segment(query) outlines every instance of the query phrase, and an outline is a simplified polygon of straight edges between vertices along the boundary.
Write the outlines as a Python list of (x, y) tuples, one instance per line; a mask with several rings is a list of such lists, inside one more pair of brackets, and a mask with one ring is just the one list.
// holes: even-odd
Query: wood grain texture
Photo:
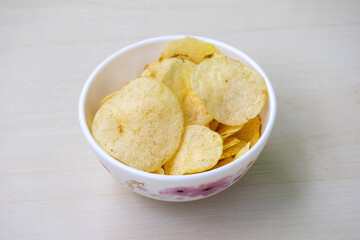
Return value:
[[(147, 1), (56, 0), (52, 1), (39, 0), (25, 1), (0, 1), (0, 145), (0, 239), (248, 239), (359, 239), (360, 229), (360, 1), (354, 1), (167, 1), (163, 0)], [(262, 66), (274, 85), (278, 101), (277, 121), (270, 139), (259, 159), (241, 181), (223, 193), (201, 201), (177, 204), (150, 200), (129, 192), (102, 168), (81, 134), (77, 119), (77, 103), (81, 88), (91, 71), (107, 56), (126, 45), (145, 38), (171, 34), (190, 34), (213, 38), (226, 42), (246, 52)]]

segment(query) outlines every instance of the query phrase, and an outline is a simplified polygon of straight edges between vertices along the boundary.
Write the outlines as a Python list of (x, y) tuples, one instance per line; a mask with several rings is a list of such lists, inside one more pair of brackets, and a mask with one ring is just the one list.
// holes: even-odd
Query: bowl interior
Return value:
[[(159, 59), (161, 53), (168, 43), (169, 43), (173, 40), (185, 37), (186, 36), (171, 36), (153, 39), (137, 43), (123, 49), (117, 52), (108, 58), (97, 67), (89, 78), (88, 83), (88, 90), (85, 97), (84, 110), (87, 127), (91, 133), (92, 122), (100, 104), (101, 100), (109, 94), (120, 89), (129, 81), (140, 75), (146, 64), (156, 61)], [(261, 74), (263, 75), (267, 83), (269, 89), (269, 82), (264, 73), (256, 63), (247, 56), (238, 50), (226, 44), (209, 39), (197, 37), (198, 38), (213, 44), (224, 54), (230, 58), (238, 60), (246, 64), (251, 66)], [(268, 124), (270, 115), (271, 103), (268, 96), (267, 101), (260, 114), (262, 121), (262, 132), (264, 132)]]

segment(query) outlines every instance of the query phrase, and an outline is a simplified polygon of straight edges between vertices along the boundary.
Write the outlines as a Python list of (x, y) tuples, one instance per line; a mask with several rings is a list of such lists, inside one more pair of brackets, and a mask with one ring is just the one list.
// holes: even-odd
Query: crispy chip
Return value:
[[(174, 55), (170, 58), (175, 58), (189, 61), (193, 62), (191, 58), (187, 55), (177, 54)], [(162, 57), (158, 60), (160, 61), (164, 60)]]
[(190, 89), (186, 95), (184, 100), (182, 104), (182, 108), (184, 113), (184, 118), (185, 126), (190, 125), (205, 125), (209, 123), (213, 118), (212, 117), (206, 110), (201, 100), (200, 99), (192, 89)]
[(213, 53), (215, 54), (211, 54), (204, 56), (204, 60), (207, 59), (222, 58), (228, 58), (226, 56), (221, 53)]
[(220, 123), (214, 119), (209, 123), (209, 128), (214, 131), (216, 131), (216, 130)]
[(216, 53), (212, 56), (213, 60), (215, 58), (228, 58), (226, 56), (219, 52), (220, 53)]
[(220, 134), (223, 140), (224, 140), (228, 137), (240, 130), (244, 125), (236, 126), (232, 126), (221, 124), (220, 124), (217, 129), (216, 131)]
[(239, 150), (239, 152), (235, 155), (235, 159), (238, 159), (239, 158), (247, 152), (249, 151), (250, 147), (250, 142), (248, 142), (243, 148)]
[(250, 142), (248, 142), (245, 146), (241, 148), (235, 156), (229, 156), (225, 158), (220, 160), (211, 170), (214, 169), (221, 167), (239, 158), (243, 155), (249, 150)]
[(239, 143), (241, 140), (235, 137), (231, 137), (227, 138), (225, 141), (224, 139), (223, 147), (223, 151), (224, 151), (229, 148)]
[(156, 78), (165, 83), (173, 92), (177, 97), (182, 106), (184, 117), (185, 126), (190, 125), (205, 125), (213, 119), (207, 112), (201, 100), (200, 99), (191, 88), (190, 81), (191, 75), (196, 66), (194, 63), (186, 60), (174, 58), (169, 58), (163, 60), (160, 65)]
[(267, 94), (266, 84), (262, 76), (250, 67), (243, 64), (238, 61), (225, 58), (217, 58), (205, 60), (198, 65), (193, 73), (191, 80), (191, 85), (193, 89), (203, 102), (206, 109), (215, 119), (221, 123), (233, 126), (245, 124), (250, 119), (259, 114), (265, 102)]
[(114, 92), (110, 94), (103, 99), (100, 104), (100, 107), (106, 102), (118, 93), (118, 91), (116, 92)]
[(261, 135), (261, 120), (259, 115), (254, 118), (248, 121), (240, 131), (233, 135), (240, 139), (247, 142), (249, 141), (250, 143), (250, 148), (254, 146), (255, 144), (259, 139)]
[(247, 145), (247, 142), (244, 141), (240, 141), (240, 142), (233, 146), (225, 150), (221, 156), (220, 159), (222, 159), (232, 156), (236, 155), (241, 149)]
[(159, 62), (154, 62), (147, 64), (144, 69), (142, 73), (141, 72), (141, 76), (146, 77), (153, 77), (155, 78), (159, 68), (160, 64)]
[(164, 169), (163, 168), (159, 168), (159, 169), (151, 173), (162, 175), (166, 174), (164, 172)]
[(184, 58), (193, 62), (197, 64), (201, 62), (206, 56), (213, 54), (218, 53), (218, 51), (214, 45), (209, 43), (204, 42), (195, 38), (190, 37), (186, 37), (183, 39), (175, 40), (168, 44), (164, 51), (162, 52), (161, 59), (171, 58), (173, 57)]
[(180, 103), (182, 103), (186, 94), (191, 88), (190, 83), (191, 75), (195, 68), (196, 64), (186, 60), (174, 58), (169, 58), (163, 60), (160, 65), (157, 73), (156, 78), (166, 84), (170, 89), (177, 97)]
[(131, 81), (101, 106), (95, 116), (92, 127), (92, 132), (95, 139), (102, 148), (110, 155), (122, 162), (134, 168), (148, 172), (152, 172), (158, 169), (174, 155), (179, 146), (183, 129), (183, 114), (179, 102), (175, 96), (166, 85), (149, 77), (141, 77)]
[(231, 156), (224, 159), (221, 159), (211, 170), (221, 167), (233, 161), (235, 159)]
[(221, 138), (219, 134), (213, 131), (206, 127), (197, 125), (190, 125), (185, 128), (185, 132), (180, 145), (179, 149), (173, 158), (164, 165), (165, 174), (170, 175), (179, 175), (195, 173), (205, 171), (215, 166), (219, 159), (222, 153), (222, 149), (223, 143)]

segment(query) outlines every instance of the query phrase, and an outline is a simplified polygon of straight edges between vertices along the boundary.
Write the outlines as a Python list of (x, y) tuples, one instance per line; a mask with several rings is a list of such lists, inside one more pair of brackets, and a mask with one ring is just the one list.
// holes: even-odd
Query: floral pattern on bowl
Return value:
[(145, 183), (134, 180), (129, 180), (125, 181), (125, 185), (130, 189), (135, 192), (140, 193), (143, 195), (162, 200), (175, 200), (198, 199), (210, 196), (215, 194), (227, 188), (236, 182), (244, 176), (249, 168), (253, 161), (251, 161), (244, 170), (243, 168), (233, 175), (224, 177), (212, 182), (201, 184), (197, 186), (179, 186), (167, 188), (158, 191), (158, 194), (151, 194), (152, 191), (148, 190)]
[(145, 183), (136, 181), (137, 180), (128, 180), (130, 181), (126, 181), (126, 186), (132, 190), (135, 191), (135, 189), (139, 190), (143, 192), (148, 192), (147, 188), (145, 188)]
[(174, 196), (184, 196), (191, 197), (208, 196), (212, 195), (218, 192), (219, 191), (223, 190), (229, 186), (230, 186), (231, 182), (229, 181), (230, 177), (225, 177), (210, 183), (202, 184), (197, 187), (183, 187), (167, 188), (159, 191), (160, 194), (166, 194)]

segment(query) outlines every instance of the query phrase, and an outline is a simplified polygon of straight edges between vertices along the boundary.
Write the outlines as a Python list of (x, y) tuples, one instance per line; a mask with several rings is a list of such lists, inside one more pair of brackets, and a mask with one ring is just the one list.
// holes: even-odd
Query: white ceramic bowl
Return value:
[(110, 93), (119, 89), (129, 81), (140, 75), (146, 64), (158, 60), (162, 51), (168, 43), (174, 40), (184, 38), (184, 34), (174, 36), (163, 36), (145, 40), (126, 47), (118, 51), (106, 59), (95, 69), (87, 80), (80, 95), (78, 112), (81, 129), (85, 137), (101, 163), (110, 173), (124, 184), (129, 189), (137, 193), (147, 197), (159, 200), (179, 202), (184, 201), (190, 201), (204, 198), (215, 194), (229, 187), (241, 178), (248, 170), (262, 151), (268, 139), (274, 124), (276, 112), (276, 101), (274, 91), (268, 78), (258, 64), (245, 54), (239, 50), (224, 43), (211, 39), (193, 36), (206, 42), (212, 43), (224, 54), (230, 58), (236, 59), (251, 66), (263, 76), (266, 82), (268, 91), (268, 99), (261, 113), (262, 125), (262, 135), (259, 141), (244, 155), (231, 163), (217, 169), (206, 172), (189, 175), (177, 176), (158, 175), (141, 171), (130, 167), (120, 162), (109, 155), (101, 148), (94, 139), (91, 133), (91, 127), (94, 116), (99, 107), (101, 100)]

